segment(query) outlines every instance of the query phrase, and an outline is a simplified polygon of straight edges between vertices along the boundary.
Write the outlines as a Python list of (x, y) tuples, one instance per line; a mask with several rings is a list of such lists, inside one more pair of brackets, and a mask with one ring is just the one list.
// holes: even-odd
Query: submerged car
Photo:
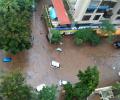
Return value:
[(113, 46), (118, 49), (119, 47), (120, 49), (120, 41), (115, 41), (114, 43), (113, 41)]

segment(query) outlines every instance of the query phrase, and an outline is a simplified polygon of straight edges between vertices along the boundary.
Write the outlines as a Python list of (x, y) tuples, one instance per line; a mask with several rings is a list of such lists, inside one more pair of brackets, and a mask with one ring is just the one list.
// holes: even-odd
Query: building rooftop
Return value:
[(52, 2), (56, 12), (58, 20), (60, 25), (69, 24), (70, 24), (70, 20), (66, 11), (62, 0), (52, 0)]

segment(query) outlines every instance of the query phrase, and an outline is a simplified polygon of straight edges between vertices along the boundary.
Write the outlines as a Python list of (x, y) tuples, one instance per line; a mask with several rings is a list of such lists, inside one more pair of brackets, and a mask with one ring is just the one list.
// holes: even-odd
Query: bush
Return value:
[(82, 30), (78, 30), (78, 31), (74, 33), (74, 43), (78, 46), (85, 42), (86, 41), (86, 37), (84, 33), (86, 31)]
[(92, 38), (89, 38), (88, 40), (90, 44), (95, 46), (99, 44), (100, 42), (100, 37), (94, 32), (92, 32), (91, 35)]
[(82, 29), (77, 31), (74, 33), (75, 40), (77, 38), (84, 40), (82, 41), (84, 42), (88, 41), (86, 40), (88, 36), (85, 35), (90, 35), (85, 33), (89, 33), (87, 31), (87, 29)]
[(78, 31), (74, 33), (74, 41), (76, 45), (80, 45), (85, 42), (91, 43), (93, 45), (98, 45), (100, 42), (100, 38), (96, 33), (94, 30), (89, 28), (90, 29), (84, 29), (78, 30)]
[(74, 42), (75, 42), (76, 45), (80, 46), (83, 42), (83, 40), (79, 38), (75, 38)]
[(56, 30), (51, 30), (51, 32), (52, 36), (50, 42), (51, 40), (51, 43), (55, 44), (60, 42), (62, 39), (62, 35), (61, 37), (60, 31)]

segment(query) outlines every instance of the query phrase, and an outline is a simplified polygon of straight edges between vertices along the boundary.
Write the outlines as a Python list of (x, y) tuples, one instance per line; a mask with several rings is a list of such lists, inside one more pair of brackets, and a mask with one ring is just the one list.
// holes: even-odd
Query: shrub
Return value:
[(74, 33), (74, 43), (78, 46), (85, 42), (86, 40), (85, 33), (84, 35), (84, 30), (78, 30), (78, 31)]
[(85, 42), (88, 40), (86, 40), (88, 36), (85, 35), (90, 35), (85, 33), (89, 33), (87, 31), (87, 29), (82, 29), (77, 31), (74, 33), (75, 40), (77, 38), (81, 39)]
[(93, 33), (92, 31), (91, 36), (88, 40), (91, 45), (95, 45), (94, 46), (99, 44), (100, 42), (100, 38), (94, 31)]
[(83, 42), (83, 40), (79, 38), (75, 38), (74, 42), (75, 42), (76, 45), (80, 46)]
[(60, 42), (62, 38), (61, 33), (60, 35), (60, 31), (56, 30), (51, 30), (52, 37), (51, 38), (51, 43), (55, 44)]

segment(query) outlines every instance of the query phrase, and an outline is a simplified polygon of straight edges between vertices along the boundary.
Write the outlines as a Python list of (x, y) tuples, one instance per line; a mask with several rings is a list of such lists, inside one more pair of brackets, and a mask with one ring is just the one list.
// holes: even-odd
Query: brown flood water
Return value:
[[(30, 50), (26, 51), (20, 53), (15, 56), (12, 56), (13, 60), (11, 63), (4, 63), (0, 59), (0, 69), (1, 74), (5, 72), (14, 70), (18, 69), (22, 71), (25, 75), (28, 83), (35, 87), (38, 85), (43, 83), (48, 84), (58, 84), (59, 79), (66, 80), (72, 82), (72, 83), (77, 82), (77, 78), (76, 76), (78, 72), (78, 70), (84, 70), (90, 65), (97, 65), (100, 72), (100, 80), (99, 87), (104, 86), (110, 85), (115, 82), (120, 80), (119, 79), (118, 73), (120, 70), (120, 50), (118, 50), (114, 49), (111, 45), (104, 41), (103, 42), (103, 43), (96, 47), (92, 47), (88, 45), (85, 45), (81, 47), (78, 47), (73, 44), (73, 40), (71, 36), (65, 36), (64, 40), (63, 41), (63, 45), (50, 45), (47, 40), (46, 37), (46, 30), (43, 23), (40, 19), (40, 17), (42, 9), (42, 3), (40, 3), (38, 9), (37, 7), (37, 11), (33, 14), (32, 27), (33, 35), (34, 37), (33, 46)], [(50, 67), (50, 61), (55, 60), (61, 63), (59, 64), (61, 65), (59, 69), (54, 69)], [(61, 53), (56, 52), (55, 48), (60, 47), (63, 49), (63, 52)], [(0, 54), (0, 58), (1, 59), (5, 56), (1, 50)], [(115, 70), (112, 68), (115, 67)]]

